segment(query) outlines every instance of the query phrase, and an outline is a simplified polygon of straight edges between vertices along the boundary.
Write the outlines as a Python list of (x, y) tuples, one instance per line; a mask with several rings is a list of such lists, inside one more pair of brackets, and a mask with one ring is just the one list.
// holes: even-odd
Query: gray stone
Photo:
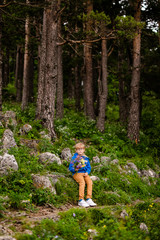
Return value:
[(93, 163), (100, 163), (100, 158), (98, 156), (94, 156), (96, 157), (93, 157)]
[(16, 116), (15, 112), (11, 111), (6, 111), (5, 113), (1, 112), (0, 113), (0, 119), (3, 125), (7, 128), (10, 126), (16, 127), (17, 125)]
[(0, 236), (0, 240), (17, 240), (11, 236), (7, 235), (2, 235), (4, 236)]
[(95, 176), (90, 176), (91, 180), (94, 181), (99, 181), (101, 179), (99, 177)]
[(48, 133), (47, 135), (45, 131), (41, 131), (40, 133), (41, 137), (42, 138), (46, 139), (50, 141), (51, 141), (51, 137)]
[(32, 130), (32, 126), (28, 124), (23, 125), (20, 129), (20, 133), (21, 135), (25, 135), (26, 134)]
[(32, 174), (33, 184), (36, 188), (44, 188), (44, 189), (48, 188), (49, 190), (55, 194), (56, 194), (56, 191), (50, 180), (48, 176), (44, 176), (36, 175)]
[(115, 159), (111, 161), (110, 164), (118, 165), (119, 161), (118, 159)]
[(12, 155), (8, 155), (10, 154), (5, 153), (3, 157), (1, 155), (0, 160), (0, 173), (3, 175), (7, 175), (9, 171), (13, 170), (16, 171), (18, 170), (18, 163), (16, 161), (15, 157)]
[(102, 156), (101, 158), (101, 162), (103, 165), (107, 165), (111, 162), (111, 158), (110, 157)]
[(129, 216), (127, 212), (125, 211), (127, 210), (122, 210), (122, 213), (121, 211), (120, 216), (124, 219)]
[(151, 169), (147, 169), (149, 170), (143, 170), (141, 171), (142, 175), (142, 176), (149, 177), (153, 177), (151, 178), (157, 177), (157, 174)]
[(149, 231), (147, 225), (145, 223), (141, 223), (140, 226), (140, 228), (141, 230), (146, 232), (147, 234)]
[(70, 148), (64, 148), (61, 153), (61, 158), (64, 160), (71, 160), (72, 156)]
[(3, 146), (3, 149), (6, 151), (11, 148), (13, 147), (17, 147), (17, 145), (15, 141), (13, 133), (10, 129), (6, 129), (3, 134), (2, 142)]
[(56, 155), (49, 152), (46, 152), (39, 155), (39, 161), (43, 164), (50, 164), (54, 162), (57, 162), (57, 164), (61, 165), (62, 163), (59, 157), (56, 156)]
[(130, 162), (127, 162), (127, 166), (126, 164), (125, 169), (128, 169), (126, 170), (130, 169), (135, 171), (138, 172), (138, 168), (137, 167), (134, 163)]

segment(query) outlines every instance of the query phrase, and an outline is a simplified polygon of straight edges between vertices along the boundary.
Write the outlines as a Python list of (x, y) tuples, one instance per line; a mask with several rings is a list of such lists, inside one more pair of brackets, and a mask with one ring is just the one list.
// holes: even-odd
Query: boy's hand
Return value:
[(88, 175), (87, 171), (85, 174), (84, 172), (84, 176), (88, 176)]

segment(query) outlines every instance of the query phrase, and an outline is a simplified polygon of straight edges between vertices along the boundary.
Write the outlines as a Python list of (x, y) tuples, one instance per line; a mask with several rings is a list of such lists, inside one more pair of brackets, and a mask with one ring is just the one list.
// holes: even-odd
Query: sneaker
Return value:
[(78, 206), (85, 207), (89, 207), (90, 206), (87, 202), (82, 199), (82, 201), (81, 199), (78, 203)]
[(92, 201), (94, 200), (92, 200), (92, 199), (88, 199), (87, 201), (86, 199), (86, 203), (90, 206), (93, 207), (98, 205)]

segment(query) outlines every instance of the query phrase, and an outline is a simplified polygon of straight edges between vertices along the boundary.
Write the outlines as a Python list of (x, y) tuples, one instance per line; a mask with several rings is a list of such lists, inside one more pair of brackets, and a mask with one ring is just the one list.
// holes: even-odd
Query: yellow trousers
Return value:
[(92, 181), (89, 176), (90, 175), (84, 176), (84, 173), (75, 173), (73, 176), (73, 177), (75, 180), (79, 185), (79, 200), (82, 199), (84, 199), (85, 183), (87, 184), (87, 194), (86, 199), (88, 198), (92, 198)]

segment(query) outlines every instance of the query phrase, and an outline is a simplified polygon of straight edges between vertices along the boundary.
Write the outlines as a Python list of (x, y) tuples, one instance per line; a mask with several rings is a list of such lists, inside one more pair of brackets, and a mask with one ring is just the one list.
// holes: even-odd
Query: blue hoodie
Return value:
[(74, 164), (75, 159), (78, 157), (78, 153), (75, 153), (73, 156), (69, 165), (69, 169), (72, 173), (74, 175), (76, 173), (86, 173), (86, 171), (89, 175), (91, 171), (91, 166), (89, 160), (90, 159), (86, 156), (81, 156), (84, 158), (86, 166), (81, 168), (77, 171), (75, 171)]

